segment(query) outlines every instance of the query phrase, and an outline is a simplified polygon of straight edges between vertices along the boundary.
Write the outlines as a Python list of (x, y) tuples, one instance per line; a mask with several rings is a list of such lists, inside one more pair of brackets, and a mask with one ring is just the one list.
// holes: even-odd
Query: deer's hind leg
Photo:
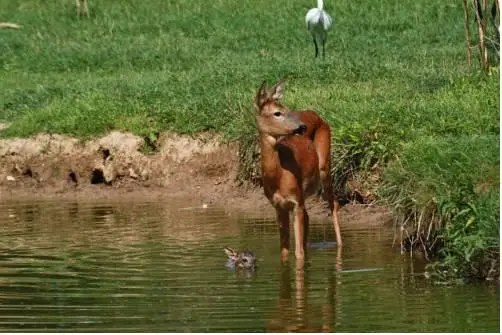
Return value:
[(340, 205), (338, 201), (334, 198), (331, 176), (330, 170), (324, 173), (321, 172), (321, 178), (323, 185), (323, 197), (327, 202), (331, 212), (332, 216), (333, 224), (336, 236), (337, 243), (338, 247), (342, 245), (342, 242), (339, 221), (339, 213)]
[(319, 170), (323, 193), (323, 198), (328, 204), (331, 213), (338, 247), (342, 245), (341, 233), (339, 223), (339, 213), (340, 205), (334, 196), (332, 183), (331, 168), (331, 133), (328, 125), (326, 124), (319, 128), (313, 141), (318, 155), (319, 163)]

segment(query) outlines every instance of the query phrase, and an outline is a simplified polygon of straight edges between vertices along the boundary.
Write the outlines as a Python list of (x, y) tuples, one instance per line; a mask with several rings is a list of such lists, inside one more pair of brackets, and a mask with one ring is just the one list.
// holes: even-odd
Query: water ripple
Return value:
[[(191, 208), (194, 204), (173, 202), (169, 204), (152, 203), (93, 204), (40, 202), (36, 203), (0, 203), (0, 232), (3, 237), (0, 243), (0, 331), (66, 331), (89, 332), (96, 331), (163, 332), (334, 331), (353, 332), (382, 331), (386, 332), (499, 331), (499, 288), (495, 286), (438, 287), (430, 285), (421, 275), (421, 268), (391, 248), (393, 233), (387, 229), (351, 227), (350, 222), (343, 226), (344, 244), (342, 255), (338, 254), (331, 225), (327, 222), (312, 222), (307, 264), (304, 269), (296, 269), (293, 259), (284, 265), (279, 261), (278, 232), (273, 218), (263, 217), (263, 213), (247, 213), (243, 215), (228, 215), (223, 209), (207, 208)], [(253, 274), (227, 269), (223, 247), (228, 245), (238, 249), (251, 248), (258, 256), (258, 271)]]

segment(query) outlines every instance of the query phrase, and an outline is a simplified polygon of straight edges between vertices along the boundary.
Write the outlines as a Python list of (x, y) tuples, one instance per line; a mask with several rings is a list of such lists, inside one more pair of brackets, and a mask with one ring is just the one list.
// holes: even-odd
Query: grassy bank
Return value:
[[(20, 30), (0, 30), (0, 119), (13, 123), (1, 136), (25, 136), (44, 131), (88, 137), (114, 129), (129, 130), (144, 137), (166, 129), (188, 134), (211, 130), (252, 143), (255, 131), (251, 109), (254, 92), (263, 79), (276, 80), (286, 73), (290, 74), (285, 101), (292, 108), (311, 108), (319, 111), (333, 127), (335, 171), (338, 177), (338, 189), (343, 189), (345, 179), (355, 171), (379, 172), (381, 180), (377, 195), (395, 209), (397, 216), (420, 232), (423, 227), (433, 225), (433, 234), (420, 234), (446, 267), (460, 275), (482, 276), (494, 256), (491, 250), (498, 250), (499, 190), (499, 87), (498, 72), (486, 77), (471, 73), (466, 63), (462, 2), (385, 0), (362, 3), (351, 1), (326, 1), (326, 9), (334, 16), (335, 26), (328, 39), (326, 60), (315, 60), (313, 46), (304, 26), (303, 17), (316, 1), (170, 1), (150, 0), (142, 2), (129, 0), (90, 1), (91, 19), (77, 18), (73, 1), (23, 1), (5, 0), (0, 3), (0, 20), (15, 22), (23, 26)], [(255, 157), (248, 151), (245, 173), (252, 170)]]

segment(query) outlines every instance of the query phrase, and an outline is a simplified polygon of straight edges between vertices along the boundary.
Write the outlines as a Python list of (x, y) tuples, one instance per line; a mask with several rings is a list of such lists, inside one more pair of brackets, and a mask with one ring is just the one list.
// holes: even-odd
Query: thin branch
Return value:
[(479, 0), (474, 0), (473, 3), (474, 10), (476, 14), (477, 23), (478, 29), (479, 41), (478, 45), (480, 54), (480, 59), (481, 67), (483, 71), (488, 71), (488, 57), (487, 50), (485, 44), (485, 30), (483, 25), (483, 21), (485, 21), (481, 18), (482, 12), (481, 14), (482, 10), (480, 6)]
[(472, 61), (471, 40), (471, 35), (469, 25), (469, 20), (468, 9), (467, 0), (463, 0), (464, 10), (465, 33), (466, 35), (467, 55), (468, 61), (470, 68), (472, 65)]

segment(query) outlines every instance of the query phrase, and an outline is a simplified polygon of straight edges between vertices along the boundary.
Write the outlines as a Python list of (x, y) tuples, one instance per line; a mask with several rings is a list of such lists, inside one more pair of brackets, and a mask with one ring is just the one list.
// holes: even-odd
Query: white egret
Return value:
[(323, 0), (317, 0), (317, 8), (313, 8), (308, 11), (305, 17), (305, 21), (308, 29), (312, 36), (315, 47), (315, 57), (317, 57), (319, 52), (318, 49), (318, 41), (322, 46), (322, 56), (324, 57), (325, 44), (327, 37), (327, 31), (332, 27), (333, 21), (329, 14), (323, 9)]

